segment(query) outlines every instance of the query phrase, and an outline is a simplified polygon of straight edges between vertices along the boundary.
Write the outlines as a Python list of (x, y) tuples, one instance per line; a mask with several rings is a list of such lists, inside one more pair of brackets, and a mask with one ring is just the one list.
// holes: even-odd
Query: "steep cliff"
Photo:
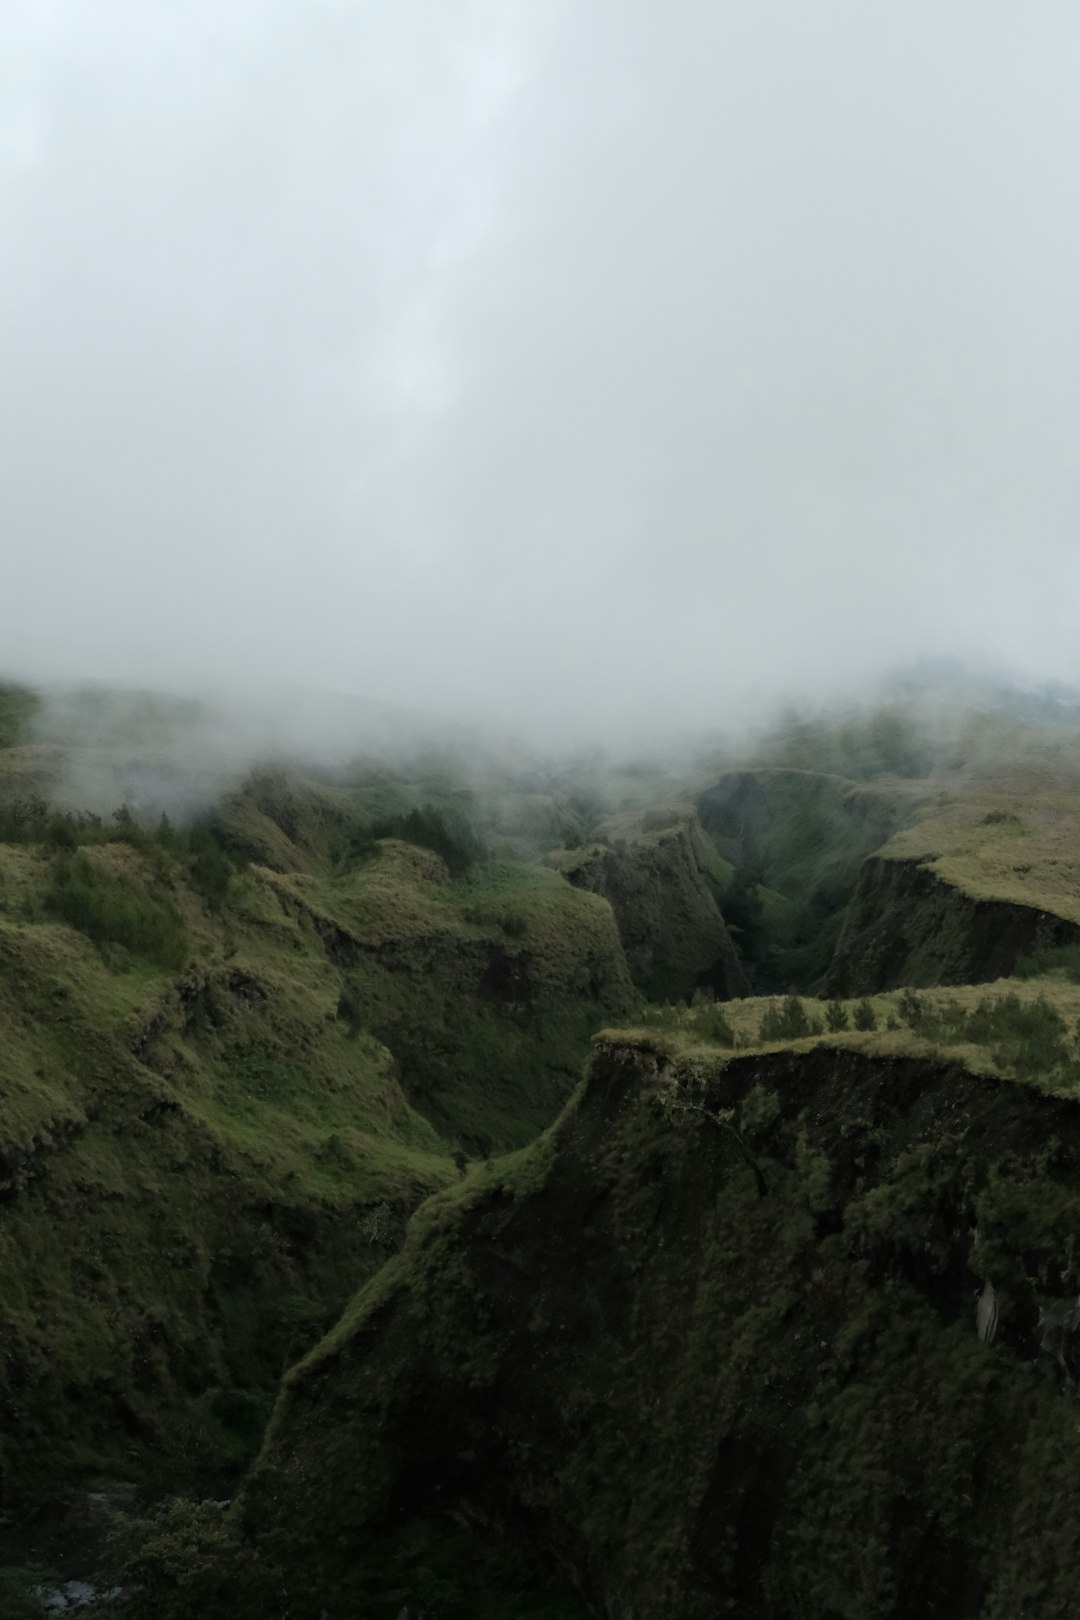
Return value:
[(899, 986), (956, 985), (989, 981), (1010, 975), (1022, 957), (1080, 943), (1080, 925), (1041, 908), (1012, 901), (971, 897), (921, 861), (884, 855), (865, 860), (827, 978), (825, 991), (836, 996), (870, 994)]
[(746, 993), (747, 985), (716, 899), (718, 860), (694, 812), (683, 808), (655, 816), (663, 825), (651, 828), (648, 813), (616, 818), (605, 824), (606, 842), (551, 857), (571, 886), (602, 896), (612, 907), (632, 979), (649, 999), (662, 1001), (691, 995), (697, 987), (710, 986), (721, 999)]
[[(724, 1059), (702, 1050), (679, 1056), (640, 1036), (605, 1041), (582, 1091), (542, 1141), (423, 1206), (404, 1252), (366, 1289), (328, 1339), (288, 1376), (268, 1444), (233, 1521), (234, 1554), (266, 1577), (247, 1588), (252, 1612), (308, 1620), (324, 1605), (374, 1617), (395, 1616), (404, 1603), (448, 1618), (525, 1612), (496, 1594), (484, 1550), (494, 1542), (540, 1560), (589, 1613), (611, 1620), (714, 1620), (725, 1613), (782, 1620), (1062, 1617), (1075, 1613), (1073, 1530), (1080, 1500), (1072, 1389), (1080, 1367), (1076, 1230), (1080, 1215), (1080, 1105), (1008, 1079), (981, 1078), (950, 1064), (839, 1044)], [(430, 1598), (432, 1566), (404, 1551), (450, 1541), (459, 1578)], [(475, 1605), (468, 1570), (484, 1570), (486, 1609)], [(238, 1590), (223, 1563), (218, 1592)]]

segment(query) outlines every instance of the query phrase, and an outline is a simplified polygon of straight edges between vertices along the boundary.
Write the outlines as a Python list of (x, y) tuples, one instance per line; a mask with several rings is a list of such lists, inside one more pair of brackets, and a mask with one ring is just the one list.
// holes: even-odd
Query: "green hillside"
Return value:
[(694, 760), (541, 762), (490, 748), (355, 751), (323, 764), (252, 754), (228, 766), (220, 718), (149, 694), (46, 701), (8, 687), (0, 703), (0, 1603), (31, 1620), (78, 1578), (106, 1620), (401, 1620), (583, 1620), (583, 1616), (746, 1614), (765, 1620), (1055, 1620), (1071, 1613), (1070, 1523), (1080, 1486), (1065, 1437), (1079, 1364), (1075, 1165), (1080, 1162), (1080, 915), (1072, 889), (1080, 744), (1064, 722), (977, 716), (918, 731), (897, 715), (787, 730), (740, 755)]

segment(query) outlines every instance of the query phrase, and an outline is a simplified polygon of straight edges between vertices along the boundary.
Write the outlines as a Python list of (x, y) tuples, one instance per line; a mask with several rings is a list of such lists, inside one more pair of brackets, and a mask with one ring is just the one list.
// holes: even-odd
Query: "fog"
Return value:
[(0, 14), (0, 401), (0, 667), (30, 678), (263, 691), (280, 681), (544, 735), (723, 725), (778, 698), (863, 690), (891, 667), (948, 655), (1029, 678), (1079, 675), (1080, 233), (1072, 194), (1080, 137), (1080, 12), (1061, 1), (888, 5), (858, 0), (675, 0), (455, 0), (186, 0), (7, 0)]

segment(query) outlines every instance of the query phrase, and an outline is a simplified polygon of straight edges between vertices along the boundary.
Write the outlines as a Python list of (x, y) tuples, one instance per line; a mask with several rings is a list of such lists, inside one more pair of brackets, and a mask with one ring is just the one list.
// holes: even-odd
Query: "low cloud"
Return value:
[(280, 0), (93, 6), (13, 0), (0, 23), (0, 286), (3, 562), (0, 663), (31, 678), (96, 678), (159, 686), (301, 684), (548, 737), (725, 725), (783, 695), (860, 690), (891, 666), (945, 653), (1034, 676), (1076, 677), (1080, 554), (1075, 538), (1080, 249), (1065, 157), (1077, 147), (1080, 20), (1069, 8), (916, 4), (891, 12), (845, 0), (815, 6), (611, 3), (287, 4)]

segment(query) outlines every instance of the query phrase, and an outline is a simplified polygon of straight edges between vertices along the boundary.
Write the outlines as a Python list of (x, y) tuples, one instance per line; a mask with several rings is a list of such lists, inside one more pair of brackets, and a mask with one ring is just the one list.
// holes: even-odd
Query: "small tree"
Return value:
[(759, 1037), (762, 1042), (800, 1039), (816, 1032), (813, 1024), (809, 1018), (801, 1001), (796, 995), (788, 995), (780, 1006), (770, 1005), (763, 1018)]
[(873, 1008), (869, 1000), (865, 998), (856, 1005), (854, 1016), (854, 1028), (861, 1031), (874, 1031), (877, 1026), (877, 1019)]
[(837, 998), (828, 1003), (826, 1010), (826, 1025), (829, 1032), (834, 1033), (845, 1031), (849, 1028), (849, 1020), (847, 1011), (843, 1003)]

